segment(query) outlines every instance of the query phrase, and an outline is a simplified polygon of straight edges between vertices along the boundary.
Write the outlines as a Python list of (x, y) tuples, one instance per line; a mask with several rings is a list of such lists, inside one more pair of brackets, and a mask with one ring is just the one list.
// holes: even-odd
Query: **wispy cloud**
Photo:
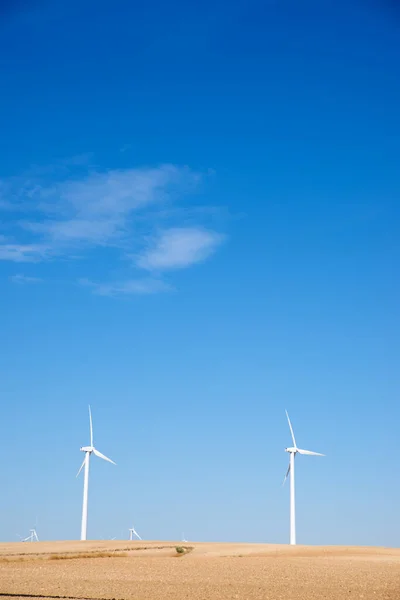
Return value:
[(161, 204), (176, 187), (185, 186), (185, 180), (196, 177), (190, 171), (169, 165), (153, 169), (112, 170), (107, 172), (91, 172), (78, 179), (70, 179), (46, 185), (31, 185), (30, 192), (33, 206), (45, 217), (39, 221), (21, 221), (21, 226), (27, 230), (42, 236), (57, 250), (61, 247), (64, 251), (66, 246), (91, 245), (109, 245), (130, 235), (129, 219), (154, 204)]
[(44, 259), (46, 254), (46, 249), (43, 245), (37, 244), (23, 244), (1, 243), (0, 241), (0, 260), (16, 262), (38, 262)]
[(26, 276), (22, 274), (17, 274), (15, 275), (10, 277), (10, 279), (13, 283), (22, 284), (28, 284), (41, 283), (43, 280), (41, 278), (35, 277)]
[(191, 227), (187, 228), (182, 227), (180, 228), (174, 228), (164, 231), (157, 237), (153, 241), (149, 248), (145, 249), (137, 258), (137, 265), (141, 268), (149, 270), (168, 270), (185, 268), (199, 262), (203, 261), (210, 256), (223, 241), (224, 236), (213, 231), (208, 231), (204, 229)]
[(92, 289), (93, 292), (99, 295), (105, 296), (128, 295), (146, 295), (169, 291), (173, 289), (169, 284), (157, 279), (146, 279), (128, 280), (116, 282), (101, 283), (97, 283), (87, 279), (80, 279), (79, 283)]
[[(212, 220), (215, 214), (213, 207), (187, 205), (186, 196), (196, 188), (201, 178), (199, 174), (189, 169), (170, 165), (148, 168), (100, 170), (91, 166), (85, 160), (62, 162), (53, 168), (34, 170), (23, 176), (0, 181), (0, 209), (4, 216), (0, 238), (0, 261), (25, 262), (55, 261), (78, 257), (96, 260), (95, 251), (104, 253), (108, 249), (106, 268), (116, 270), (111, 261), (135, 257), (132, 266), (132, 260), (123, 262), (127, 271), (135, 268), (155, 272), (186, 268), (209, 257), (225, 238), (205, 224), (207, 220)], [(132, 273), (126, 273), (126, 278), (116, 283), (90, 283), (91, 291), (102, 295), (155, 293), (169, 289), (168, 284), (158, 279), (132, 278)]]

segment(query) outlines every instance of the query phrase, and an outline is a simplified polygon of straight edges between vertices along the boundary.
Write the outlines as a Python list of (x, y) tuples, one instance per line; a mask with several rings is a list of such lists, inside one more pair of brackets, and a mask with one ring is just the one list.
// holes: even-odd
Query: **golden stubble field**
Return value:
[(178, 555), (175, 549), (181, 542), (113, 542), (51, 542), (0, 544), (0, 598), (48, 598), (142, 600), (234, 600), (311, 600), (318, 599), (335, 600), (352, 599), (375, 600), (400, 600), (400, 549), (352, 547), (317, 547), (250, 544), (186, 543), (186, 554)]

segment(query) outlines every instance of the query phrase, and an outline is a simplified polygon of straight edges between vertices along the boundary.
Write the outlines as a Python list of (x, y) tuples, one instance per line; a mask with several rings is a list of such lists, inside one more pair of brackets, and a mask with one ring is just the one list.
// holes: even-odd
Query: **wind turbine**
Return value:
[(139, 536), (134, 527), (133, 527), (129, 529), (130, 538), (130, 541), (133, 541), (133, 536), (135, 536), (140, 540), (142, 540), (143, 539)]
[(37, 535), (36, 529), (30, 529), (30, 534), (28, 537), (24, 538), (23, 538), (17, 534), (21, 541), (24, 542), (30, 542), (39, 541), (39, 539)]
[(290, 545), (296, 545), (296, 534), (295, 511), (295, 458), (297, 454), (316, 456), (326, 456), (316, 452), (300, 449), (297, 446), (291, 422), (287, 411), (285, 411), (287, 418), (293, 442), (293, 447), (286, 448), (285, 451), (289, 453), (290, 457), (289, 466), (284, 479), (283, 484), (285, 483), (290, 472)]
[(81, 447), (80, 451), (84, 452), (85, 456), (81, 466), (77, 474), (77, 478), (84, 466), (84, 477), (83, 500), (82, 512), (81, 533), (81, 540), (86, 540), (87, 532), (88, 495), (88, 485), (89, 477), (90, 457), (92, 453), (101, 458), (115, 465), (116, 463), (98, 451), (93, 444), (93, 430), (91, 410), (89, 405), (90, 436), (90, 445)]

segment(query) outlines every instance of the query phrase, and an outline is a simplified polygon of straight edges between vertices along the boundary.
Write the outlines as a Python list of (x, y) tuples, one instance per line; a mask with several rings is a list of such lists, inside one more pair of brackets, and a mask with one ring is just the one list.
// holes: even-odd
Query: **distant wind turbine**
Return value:
[(143, 539), (139, 536), (134, 527), (133, 527), (129, 529), (130, 538), (129, 536), (130, 541), (134, 540), (133, 539), (133, 536), (135, 536), (140, 540), (142, 540)]
[(24, 538), (23, 538), (17, 534), (17, 535), (23, 543), (24, 542), (30, 542), (39, 541), (39, 539), (37, 535), (36, 529), (30, 529), (30, 534), (28, 537)]
[(297, 446), (291, 422), (287, 411), (285, 411), (287, 418), (293, 442), (293, 447), (286, 448), (285, 451), (290, 454), (289, 466), (284, 479), (283, 484), (285, 483), (290, 472), (290, 545), (296, 545), (295, 499), (295, 458), (296, 454), (316, 456), (324, 456), (326, 455), (311, 451), (300, 449)]
[(84, 466), (84, 477), (83, 500), (82, 512), (81, 533), (81, 540), (86, 540), (87, 536), (87, 525), (88, 503), (88, 485), (89, 477), (90, 457), (92, 453), (101, 458), (115, 465), (116, 463), (98, 451), (93, 444), (93, 430), (91, 410), (89, 405), (90, 438), (90, 446), (81, 447), (80, 450), (85, 453), (85, 456), (81, 466), (77, 474), (77, 478)]

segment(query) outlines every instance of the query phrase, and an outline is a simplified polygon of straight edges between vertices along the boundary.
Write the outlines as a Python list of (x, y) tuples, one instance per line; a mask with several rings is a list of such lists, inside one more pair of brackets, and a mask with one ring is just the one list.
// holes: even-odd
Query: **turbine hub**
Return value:
[(285, 448), (285, 452), (292, 453), (297, 453), (297, 448), (293, 447), (287, 447), (289, 448)]

